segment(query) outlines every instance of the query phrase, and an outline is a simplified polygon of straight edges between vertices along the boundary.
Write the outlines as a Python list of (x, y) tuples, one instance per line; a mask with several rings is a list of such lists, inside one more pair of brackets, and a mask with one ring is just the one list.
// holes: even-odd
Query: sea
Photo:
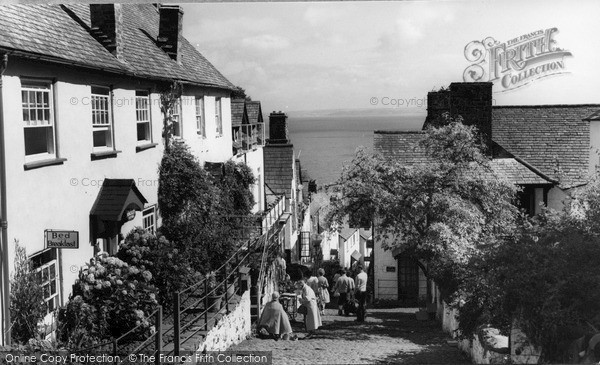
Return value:
[(318, 187), (336, 182), (340, 177), (343, 165), (351, 162), (357, 150), (361, 146), (372, 152), (373, 147), (374, 130), (420, 130), (426, 116), (417, 114), (373, 116), (350, 115), (338, 116), (295, 116), (290, 112), (288, 120), (289, 135), (295, 151), (301, 162), (301, 168), (307, 172), (311, 179), (316, 179)]

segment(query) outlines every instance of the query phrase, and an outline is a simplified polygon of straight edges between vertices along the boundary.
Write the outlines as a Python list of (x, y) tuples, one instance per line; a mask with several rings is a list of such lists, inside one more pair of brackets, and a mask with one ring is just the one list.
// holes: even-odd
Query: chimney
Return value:
[(123, 17), (122, 4), (90, 4), (91, 33), (105, 48), (120, 60), (124, 62), (123, 53)]
[(452, 116), (462, 116), (464, 125), (475, 125), (479, 130), (483, 137), (487, 147), (491, 150), (492, 144), (492, 87), (493, 83), (489, 82), (461, 82), (450, 84), (450, 112)]
[(287, 125), (287, 115), (281, 111), (277, 112), (273, 111), (269, 116), (269, 137), (268, 144), (289, 144), (289, 137)]
[(443, 113), (447, 112), (454, 118), (461, 116), (465, 125), (475, 125), (481, 133), (488, 148), (492, 147), (492, 82), (459, 82), (450, 84), (449, 89), (444, 89), (434, 92), (428, 92), (427, 116), (423, 129), (430, 125), (438, 126), (442, 123), (440, 118)]
[(158, 46), (174, 60), (180, 63), (181, 62), (180, 45), (179, 39), (182, 35), (182, 26), (183, 10), (177, 5), (159, 5), (158, 9), (160, 14), (159, 29), (159, 33), (157, 41)]

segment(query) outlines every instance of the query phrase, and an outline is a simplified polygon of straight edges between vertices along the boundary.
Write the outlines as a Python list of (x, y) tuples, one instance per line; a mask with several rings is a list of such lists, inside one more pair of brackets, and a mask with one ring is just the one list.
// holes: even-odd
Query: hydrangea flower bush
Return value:
[(83, 344), (89, 345), (120, 336), (137, 326), (141, 327), (132, 334), (132, 340), (137, 336), (144, 336), (151, 333), (152, 319), (147, 317), (158, 307), (157, 290), (153, 283), (153, 276), (142, 261), (139, 266), (132, 265), (118, 258), (103, 253), (93, 258), (80, 270), (79, 277), (74, 286), (70, 300), (59, 319), (62, 325), (60, 333), (61, 339), (71, 346), (79, 347)]

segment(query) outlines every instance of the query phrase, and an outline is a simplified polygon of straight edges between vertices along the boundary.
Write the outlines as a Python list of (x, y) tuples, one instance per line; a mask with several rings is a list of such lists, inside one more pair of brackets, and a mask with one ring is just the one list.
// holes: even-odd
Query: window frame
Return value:
[[(171, 116), (173, 121), (172, 124), (172, 132), (171, 137), (179, 139), (183, 138), (183, 134), (182, 111), (182, 98), (181, 96), (176, 99), (171, 111)], [(175, 134), (175, 130), (174, 125), (175, 116), (177, 116), (177, 122), (179, 129), (179, 135)]]
[[(202, 138), (206, 138), (206, 124), (205, 101), (204, 96), (196, 96), (195, 99), (196, 121), (197, 134)], [(200, 101), (200, 106), (199, 104)]]
[[(139, 89), (135, 91), (135, 98), (136, 120), (136, 140), (138, 145), (144, 145), (153, 143), (152, 119), (150, 91), (146, 90)], [(138, 135), (137, 128), (139, 128), (140, 124), (145, 124), (147, 125), (146, 129), (147, 139), (140, 140)], [(144, 109), (138, 108), (138, 100), (146, 100), (146, 108)], [(140, 116), (142, 112), (147, 112), (147, 120), (140, 120)], [(147, 95), (138, 95), (144, 93)]]
[[(24, 146), (25, 150), (23, 151), (24, 157), (26, 163), (54, 159), (58, 159), (58, 150), (56, 120), (55, 95), (55, 88), (54, 81), (50, 79), (20, 78), (21, 104), (21, 126), (23, 129)], [(26, 121), (24, 117), (24, 104), (23, 92), (36, 92), (41, 90), (48, 93), (48, 106), (49, 118), (47, 125), (37, 125), (33, 126), (24, 124), (32, 121)], [(47, 148), (49, 152), (36, 153), (27, 155), (27, 141), (25, 129), (43, 128), (50, 129), (50, 133), (47, 134), (46, 141)], [(39, 110), (36, 108), (30, 108), (28, 95), (28, 108), (29, 114), (33, 110)], [(52, 139), (52, 141), (47, 140), (49, 135)]]
[[(113, 152), (116, 150), (114, 134), (114, 124), (113, 101), (113, 90), (111, 86), (101, 85), (90, 85), (90, 105), (92, 112), (92, 150), (94, 153), (103, 152)], [(106, 98), (107, 104), (107, 108), (106, 110), (108, 123), (95, 123), (95, 117), (94, 108), (95, 104), (94, 97), (99, 97)], [(110, 145), (104, 146), (94, 146), (94, 132), (104, 130), (110, 138)], [(108, 95), (104, 94), (94, 93), (94, 89), (103, 89), (108, 91)]]
[[(44, 302), (46, 306), (46, 313), (44, 318), (44, 322), (48, 322), (61, 306), (61, 295), (60, 280), (61, 268), (60, 264), (59, 253), (56, 248), (49, 248), (51, 249), (46, 249), (29, 256), (28, 258), (33, 264), (33, 272), (40, 275), (40, 286), (43, 288), (46, 284), (48, 287), (48, 291), (50, 294), (47, 298), (45, 292), (43, 292)], [(36, 259), (39, 255), (42, 259), (44, 254), (50, 254), (52, 249), (55, 252), (50, 255), (54, 258), (46, 262), (40, 262), (40, 266), (36, 266)], [(44, 281), (44, 277), (43, 273), (44, 269), (48, 269), (48, 279)], [(52, 300), (54, 301), (54, 306), (53, 310), (50, 310), (48, 304), (46, 304)], [(52, 278), (50, 274), (50, 267), (54, 264), (54, 277)], [(55, 292), (53, 295), (51, 290), (53, 280), (55, 283)]]
[(222, 102), (221, 97), (215, 97), (215, 115), (216, 131), (217, 137), (219, 137), (223, 136), (223, 132), (222, 113)]
[[(142, 228), (148, 231), (149, 226), (152, 230), (148, 232), (153, 234), (155, 233), (157, 228), (157, 224), (156, 205), (152, 205), (148, 207), (147, 207), (142, 210)], [(147, 226), (147, 223), (146, 219), (151, 217), (152, 219), (152, 224)]]

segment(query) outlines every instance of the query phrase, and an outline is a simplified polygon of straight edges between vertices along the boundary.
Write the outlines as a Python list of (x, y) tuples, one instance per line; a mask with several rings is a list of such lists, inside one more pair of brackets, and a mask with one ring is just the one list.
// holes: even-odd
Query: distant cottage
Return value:
[[(428, 112), (423, 128), (435, 123), (443, 113), (448, 112), (453, 117), (462, 116), (464, 124), (477, 126), (493, 159), (491, 164), (494, 171), (522, 188), (518, 198), (519, 205), (530, 215), (538, 214), (543, 206), (560, 210), (570, 193), (587, 184), (590, 174), (596, 173), (600, 160), (600, 104), (572, 105), (492, 106), (492, 83), (452, 83), (448, 89), (428, 93)], [(374, 284), (375, 298), (400, 300), (411, 306), (427, 296), (427, 292), (432, 289), (416, 262), (398, 252), (384, 252), (380, 242), (375, 242), (374, 268), (375, 278)], [(407, 164), (423, 162), (426, 158), (425, 151), (418, 145), (425, 135), (421, 131), (376, 131), (374, 135), (374, 151), (387, 156), (392, 156)]]

